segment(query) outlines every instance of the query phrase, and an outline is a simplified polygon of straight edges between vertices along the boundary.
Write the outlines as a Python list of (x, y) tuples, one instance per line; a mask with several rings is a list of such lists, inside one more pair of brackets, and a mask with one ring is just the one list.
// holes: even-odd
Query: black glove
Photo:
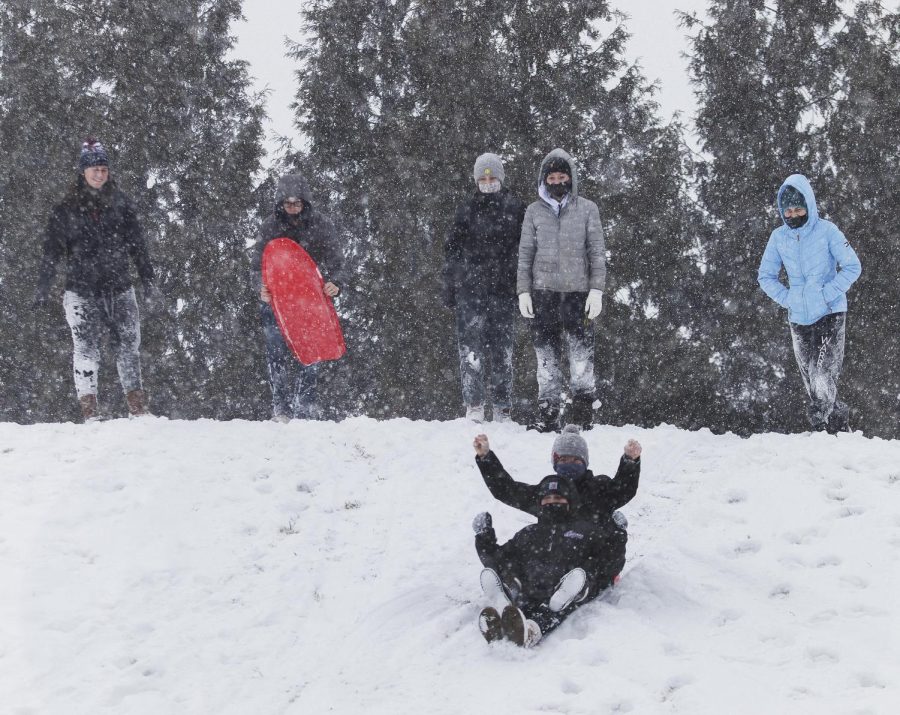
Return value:
[(473, 520), (472, 525), (474, 533), (477, 535), (483, 534), (492, 529), (492, 518), (489, 512), (480, 512)]
[(159, 287), (152, 283), (149, 283), (144, 286), (143, 293), (143, 299), (148, 311), (154, 313), (161, 312), (165, 306), (165, 297)]
[(39, 290), (36, 292), (34, 297), (30, 306), (31, 310), (35, 312), (45, 312), (49, 299), (48, 293)]

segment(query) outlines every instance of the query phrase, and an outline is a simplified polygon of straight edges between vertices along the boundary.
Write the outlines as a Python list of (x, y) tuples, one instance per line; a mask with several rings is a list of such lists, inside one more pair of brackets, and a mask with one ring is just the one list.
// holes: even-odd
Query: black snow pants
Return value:
[(570, 396), (595, 394), (594, 372), (594, 343), (593, 326), (584, 313), (587, 292), (575, 292), (565, 293), (537, 290), (531, 293), (535, 317), (530, 321), (537, 363), (538, 401), (553, 406), (560, 405), (563, 389), (561, 368), (564, 346), (568, 352), (570, 379), (569, 384)]
[(849, 427), (849, 407), (837, 398), (838, 386), (844, 356), (846, 312), (828, 314), (811, 325), (790, 324), (794, 354), (809, 398), (808, 418), (813, 430), (846, 431)]
[(499, 410), (510, 411), (513, 377), (512, 368), (515, 310), (513, 299), (502, 296), (482, 297), (461, 293), (457, 298), (456, 312), (459, 359), (463, 400), (466, 407), (482, 406), (486, 403), (486, 383), (490, 384), (494, 415)]

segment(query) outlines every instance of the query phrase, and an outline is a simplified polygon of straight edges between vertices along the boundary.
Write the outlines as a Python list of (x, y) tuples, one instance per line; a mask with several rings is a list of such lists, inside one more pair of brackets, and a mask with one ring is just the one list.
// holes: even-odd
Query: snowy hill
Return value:
[[(616, 593), (582, 609), (532, 652), (483, 642), (475, 625), (481, 595), (469, 521), (477, 511), (490, 509), (502, 541), (529, 519), (492, 501), (472, 461), (473, 424), (354, 419), (339, 423), (180, 422), (152, 419), (86, 425), (0, 425), (0, 695), (3, 713), (30, 714), (340, 714), (704, 713), (894, 713), (900, 711), (900, 444), (847, 435), (764, 435), (745, 440), (662, 427), (652, 430), (600, 427), (587, 435), (594, 471), (613, 472), (626, 439), (635, 435), (644, 445), (642, 484), (635, 500), (624, 510), (630, 521), (629, 563)], [(515, 477), (535, 482), (548, 471), (551, 436), (526, 433), (520, 426), (487, 426), (493, 447)]]

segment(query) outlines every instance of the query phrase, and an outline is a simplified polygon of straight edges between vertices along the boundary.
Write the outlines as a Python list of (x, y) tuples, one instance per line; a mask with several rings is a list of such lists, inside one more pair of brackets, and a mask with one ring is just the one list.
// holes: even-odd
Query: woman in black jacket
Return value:
[(77, 181), (61, 202), (52, 209), (47, 226), (35, 304), (39, 308), (46, 304), (58, 262), (64, 257), (66, 262), (64, 308), (73, 339), (73, 360), (75, 387), (83, 417), (87, 421), (98, 417), (97, 388), (101, 343), (107, 334), (116, 352), (116, 364), (130, 415), (147, 414), (147, 402), (142, 386), (139, 352), (140, 340), (140, 318), (131, 275), (131, 261), (135, 264), (146, 298), (159, 299), (158, 291), (152, 284), (154, 273), (146, 243), (133, 202), (116, 185), (110, 176), (108, 157), (104, 148), (96, 139), (87, 139), (82, 146)]

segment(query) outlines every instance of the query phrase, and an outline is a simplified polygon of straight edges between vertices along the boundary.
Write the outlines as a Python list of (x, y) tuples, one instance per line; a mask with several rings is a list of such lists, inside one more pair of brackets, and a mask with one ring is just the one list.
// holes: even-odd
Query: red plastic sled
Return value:
[(272, 296), (271, 304), (279, 327), (286, 343), (301, 363), (311, 365), (324, 360), (337, 360), (345, 354), (346, 348), (339, 321), (332, 300), (324, 292), (324, 280), (316, 264), (306, 251), (289, 238), (276, 238), (266, 245), (262, 258), (262, 281)]

